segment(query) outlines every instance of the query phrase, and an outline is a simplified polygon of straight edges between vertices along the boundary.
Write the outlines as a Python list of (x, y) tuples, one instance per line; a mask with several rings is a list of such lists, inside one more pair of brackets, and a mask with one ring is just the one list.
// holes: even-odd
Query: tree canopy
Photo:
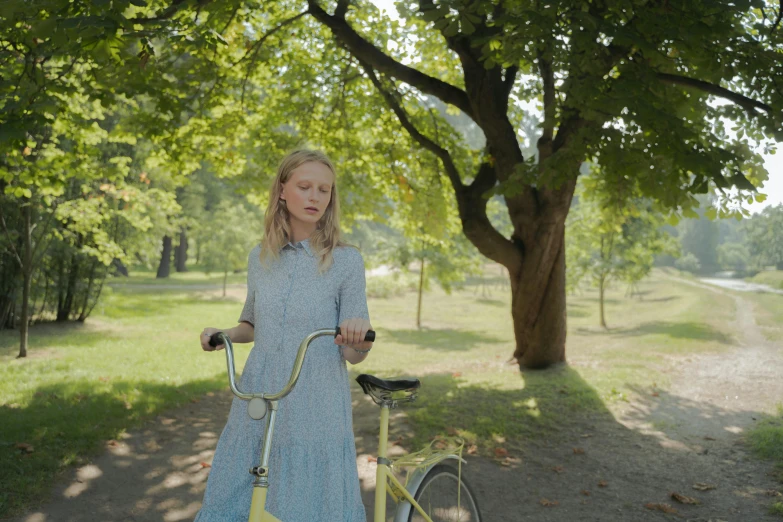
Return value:
[[(260, 200), (272, 166), (287, 148), (304, 143), (323, 148), (338, 161), (350, 220), (419, 201), (406, 201), (410, 186), (432, 181), (420, 166), (437, 158), (442, 188), (451, 190), (451, 212), (458, 216), (464, 234), (482, 254), (508, 267), (513, 297), (511, 313), (517, 340), (514, 356), (524, 365), (538, 367), (565, 359), (565, 222), (583, 161), (601, 165), (606, 192), (621, 202), (636, 193), (652, 203), (654, 211), (687, 214), (698, 205), (696, 194), (716, 192), (716, 214), (738, 214), (767, 177), (758, 150), (783, 137), (782, 5), (768, 0), (671, 2), (650, 0), (554, 1), (424, 0), (397, 4), (400, 20), (390, 20), (368, 1), (227, 1), (136, 0), (113, 2), (72, 2), (64, 0), (11, 0), (2, 14), (3, 91), (1, 150), (20, 157), (41, 136), (77, 93), (103, 105), (124, 104), (132, 110), (122, 129), (131, 136), (140, 133), (156, 145), (147, 163), (167, 166), (176, 178), (209, 164), (219, 175), (236, 177)], [(500, 232), (488, 217), (487, 200), (500, 194), (507, 210), (511, 233)], [(469, 140), (431, 101), (437, 98), (452, 112), (468, 119), (485, 140)], [(525, 130), (525, 117), (540, 115), (538, 140)]]

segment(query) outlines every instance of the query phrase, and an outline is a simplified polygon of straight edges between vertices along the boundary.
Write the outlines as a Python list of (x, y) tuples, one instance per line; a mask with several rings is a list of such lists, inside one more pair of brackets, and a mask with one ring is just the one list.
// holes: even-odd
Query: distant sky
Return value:
[[(767, 199), (762, 203), (755, 203), (749, 206), (750, 211), (754, 213), (760, 211), (765, 207), (769, 205), (775, 205), (783, 203), (783, 144), (781, 144), (779, 152), (775, 155), (763, 155), (765, 162), (765, 166), (769, 173), (769, 179), (761, 190), (761, 192), (767, 195)], [(386, 11), (392, 18), (397, 18), (396, 8), (394, 6), (394, 0), (369, 0), (374, 4), (381, 9)]]

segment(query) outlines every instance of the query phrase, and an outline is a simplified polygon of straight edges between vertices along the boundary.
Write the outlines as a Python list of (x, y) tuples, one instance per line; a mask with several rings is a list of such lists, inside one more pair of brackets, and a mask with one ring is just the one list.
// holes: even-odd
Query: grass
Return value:
[[(16, 360), (18, 336), (13, 332), (0, 332), (0, 467), (0, 515), (17, 513), (49, 488), (52, 478), (69, 466), (81, 463), (102, 449), (104, 441), (118, 438), (122, 432), (167, 409), (188, 403), (210, 391), (226, 387), (224, 359), (201, 353), (196, 343), (197, 333), (206, 325), (230, 324), (235, 320), (240, 304), (232, 301), (198, 299), (197, 294), (178, 292), (113, 291), (106, 294), (97, 313), (83, 325), (38, 325), (31, 330), (30, 355), (26, 360)], [(31, 444), (33, 451), (28, 453), (16, 447), (18, 443)], [(248, 350), (243, 348), (237, 359), (243, 362)]]
[[(598, 327), (596, 293), (590, 290), (569, 299), (568, 364), (541, 371), (522, 371), (508, 362), (514, 347), (508, 287), (494, 266), (486, 278), (448, 296), (438, 289), (424, 295), (423, 330), (415, 329), (416, 293), (369, 300), (370, 312), (380, 336), (372, 357), (351, 371), (388, 377), (415, 374), (423, 383), (419, 400), (406, 409), (416, 434), (412, 444), (418, 445), (439, 434), (458, 432), (487, 454), (502, 441), (511, 448), (525, 440), (542, 441), (582, 415), (601, 414), (645, 388), (667, 386), (667, 370), (689, 354), (720, 351), (731, 345), (728, 317), (733, 315), (733, 300), (671, 280), (660, 274), (640, 285), (640, 298), (624, 298), (623, 289), (610, 290), (606, 309), (609, 332)], [(233, 325), (242, 305), (235, 299), (216, 299), (189, 286), (215, 282), (194, 272), (178, 274), (162, 285), (148, 274), (134, 272), (129, 286), (117, 286), (107, 292), (86, 325), (38, 325), (31, 330), (30, 358), (16, 361), (17, 333), (0, 331), (0, 484), (0, 516), (21, 512), (50, 488), (52, 477), (100, 452), (106, 440), (115, 439), (144, 420), (226, 386), (224, 357), (201, 353), (196, 343), (197, 333), (205, 326)], [(245, 361), (248, 346), (238, 348), (237, 361)], [(31, 454), (17, 447), (18, 442), (33, 446)]]
[(746, 292), (741, 295), (752, 302), (753, 302), (755, 319), (762, 332), (767, 339), (774, 342), (783, 342), (783, 295), (768, 293), (756, 293)]
[(765, 284), (774, 288), (783, 289), (783, 270), (768, 270), (760, 272), (750, 279), (755, 283)]
[[(135, 268), (130, 270), (130, 275), (127, 277), (118, 276), (112, 277), (107, 281), (109, 285), (118, 286), (135, 286), (142, 285), (147, 286), (152, 285), (162, 287), (169, 287), (173, 285), (181, 286), (198, 285), (196, 286), (215, 285), (223, 285), (223, 272), (213, 272), (208, 275), (203, 272), (198, 270), (198, 267), (193, 267), (187, 272), (177, 272), (173, 270), (168, 278), (162, 279), (156, 278), (156, 272), (145, 268)], [(247, 276), (245, 271), (238, 273), (228, 273), (227, 284), (245, 284)]]
[(762, 458), (768, 459), (772, 461), (776, 464), (778, 480), (783, 484), (783, 405), (780, 404), (777, 415), (769, 416), (761, 421), (755, 428), (748, 433), (748, 441), (755, 454)]
[(777, 515), (783, 517), (783, 502), (777, 501), (779, 502), (775, 502), (770, 506), (769, 510), (770, 514)]

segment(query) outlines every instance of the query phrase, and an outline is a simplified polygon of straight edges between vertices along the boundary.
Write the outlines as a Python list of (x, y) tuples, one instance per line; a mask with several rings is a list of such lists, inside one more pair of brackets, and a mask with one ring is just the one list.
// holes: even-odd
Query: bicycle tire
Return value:
[[(434, 522), (481, 522), (481, 516), (475, 494), (464, 478), (460, 478), (456, 469), (448, 465), (438, 464), (429, 470), (414, 494), (414, 498)], [(408, 518), (408, 522), (422, 522), (425, 520), (413, 506)], [(457, 502), (457, 483), (460, 483), (460, 493), (459, 506)]]

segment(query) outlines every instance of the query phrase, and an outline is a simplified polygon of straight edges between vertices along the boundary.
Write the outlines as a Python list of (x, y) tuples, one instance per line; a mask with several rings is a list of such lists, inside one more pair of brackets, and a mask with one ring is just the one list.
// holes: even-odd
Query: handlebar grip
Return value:
[[(368, 331), (365, 336), (365, 341), (373, 342), (375, 341), (376, 333), (374, 330), (368, 330)], [(336, 329), (335, 337), (341, 333), (339, 325)]]
[(210, 346), (214, 348), (223, 343), (220, 337), (221, 334), (225, 334), (222, 332), (217, 332), (211, 335), (208, 343), (209, 345)]

